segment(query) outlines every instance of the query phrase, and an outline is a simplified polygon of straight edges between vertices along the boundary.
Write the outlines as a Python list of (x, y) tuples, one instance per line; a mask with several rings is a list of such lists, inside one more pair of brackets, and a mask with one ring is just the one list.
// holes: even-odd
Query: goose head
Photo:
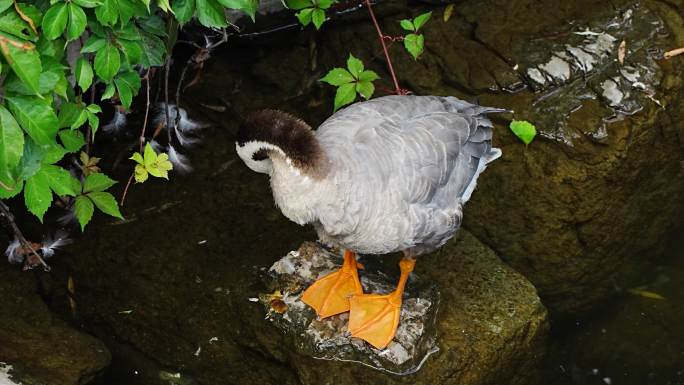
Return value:
[(285, 112), (274, 110), (259, 110), (246, 116), (237, 134), (236, 149), (239, 156), (249, 168), (256, 172), (268, 174), (272, 174), (274, 161), (287, 164), (297, 171), (311, 176), (321, 169), (325, 157), (311, 127), (303, 121)]

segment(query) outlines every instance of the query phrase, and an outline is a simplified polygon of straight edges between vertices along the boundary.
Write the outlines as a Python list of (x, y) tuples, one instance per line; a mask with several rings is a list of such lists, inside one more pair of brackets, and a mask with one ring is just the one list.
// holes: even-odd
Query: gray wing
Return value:
[(329, 154), (343, 154), (335, 162), (345, 164), (337, 180), (347, 186), (343, 216), (338, 218), (332, 228), (342, 234), (350, 234), (362, 228), (364, 235), (375, 234), (376, 240), (387, 251), (415, 249), (418, 253), (436, 248), (451, 237), (460, 224), (462, 204), (470, 197), (477, 176), (488, 162), (499, 153), (491, 148), (492, 124), (482, 113), (494, 110), (473, 105), (451, 97), (390, 96), (355, 105), (337, 113), (320, 127), (317, 136)]

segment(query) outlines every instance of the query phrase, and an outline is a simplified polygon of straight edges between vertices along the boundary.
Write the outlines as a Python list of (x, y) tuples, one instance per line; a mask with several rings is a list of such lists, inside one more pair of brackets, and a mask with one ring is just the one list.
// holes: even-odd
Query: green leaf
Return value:
[(81, 106), (79, 110), (79, 113), (76, 119), (72, 124), (70, 127), (71, 131), (81, 127), (86, 122), (88, 115), (88, 111)]
[(18, 169), (19, 177), (25, 180), (36, 174), (41, 167), (43, 159), (45, 155), (45, 150), (34, 142), (31, 138), (25, 139), (24, 150)]
[(144, 166), (144, 160), (141, 154), (137, 152), (135, 152), (129, 159), (133, 160), (137, 163)]
[(164, 65), (165, 61), (164, 57), (166, 53), (166, 46), (160, 38), (152, 34), (146, 33), (141, 33), (142, 39), (143, 53), (141, 59), (141, 63), (146, 68), (154, 66), (160, 66)]
[(0, 45), (0, 49), (4, 57), (14, 72), (34, 93), (39, 94), (39, 81), (42, 68), (40, 57), (34, 46), (28, 43), (14, 42), (20, 45), (20, 48), (11, 43), (7, 43)]
[(145, 166), (150, 175), (157, 177), (168, 179), (168, 171), (172, 170), (172, 165), (168, 159), (168, 154), (164, 153), (159, 153), (156, 160), (153, 164)]
[(81, 7), (88, 8), (94, 8), (102, 4), (102, 1), (98, 0), (72, 0), (72, 2), (81, 6)]
[(527, 121), (512, 120), (509, 126), (513, 133), (526, 145), (528, 145), (532, 142), (536, 135), (536, 127), (531, 123)]
[(358, 78), (360, 82), (371, 82), (376, 80), (380, 78), (377, 74), (377, 73), (371, 70), (366, 70), (362, 72), (361, 73)]
[(78, 220), (82, 230), (83, 231), (87, 223), (91, 220), (94, 210), (94, 206), (91, 200), (87, 196), (81, 195), (76, 197), (74, 208), (76, 217)]
[(451, 17), (455, 8), (455, 4), (451, 3), (452, 4), (447, 5), (443, 13), (443, 20), (444, 22), (448, 22), (448, 21)]
[(148, 173), (143, 164), (137, 164), (134, 171), (135, 179), (136, 183), (141, 183), (145, 182), (148, 178)]
[(37, 217), (42, 223), (44, 214), (50, 206), (53, 198), (47, 178), (45, 174), (38, 171), (36, 174), (26, 180), (26, 184), (24, 190), (24, 198), (27, 209)]
[(355, 100), (356, 96), (355, 83), (349, 83), (338, 87), (335, 97), (334, 102), (334, 111), (337, 111), (341, 107), (351, 103)]
[[(170, 4), (169, 5), (169, 0), (158, 0), (157, 2), (160, 9), (166, 13), (173, 13), (173, 11)], [(145, 0), (148, 1), (150, 0)]]
[(60, 108), (58, 116), (58, 128), (71, 127), (78, 118), (81, 109), (79, 105), (75, 103), (63, 103)]
[(102, 5), (98, 6), (95, 10), (96, 17), (99, 22), (105, 25), (109, 25), (113, 26), (117, 22), (119, 15), (119, 9), (116, 0), (103, 0)]
[(81, 53), (88, 53), (97, 52), (101, 50), (106, 44), (106, 40), (103, 38), (96, 35), (91, 35), (86, 41), (81, 49)]
[(94, 113), (88, 111), (88, 122), (91, 128), (91, 132), (93, 139), (95, 135), (99, 126), (99, 120), (98, 116)]
[(412, 21), (407, 19), (404, 19), (400, 21), (400, 25), (402, 29), (409, 31), (415, 31), (416, 29)]
[(93, 75), (93, 70), (89, 60), (84, 57), (80, 57), (76, 64), (74, 73), (76, 81), (80, 88), (84, 92), (92, 85)]
[(290, 9), (296, 10), (300, 10), (306, 8), (310, 8), (314, 6), (313, 2), (310, 0), (286, 0), (286, 6)]
[(352, 82), (355, 80), (353, 76), (346, 69), (342, 68), (333, 68), (322, 78), (319, 80), (334, 86), (340, 86), (344, 84)]
[(143, 49), (141, 41), (120, 40), (118, 41), (125, 56), (129, 64), (129, 65), (133, 65), (140, 64), (143, 56)]
[(198, 19), (202, 25), (209, 27), (221, 28), (227, 26), (224, 9), (216, 0), (196, 0), (196, 12)]
[(117, 48), (112, 43), (108, 42), (107, 43), (102, 50), (98, 51), (95, 57), (94, 64), (95, 72), (99, 77), (108, 82), (117, 74), (120, 68), (120, 54)]
[(51, 106), (40, 100), (33, 97), (17, 96), (6, 99), (9, 107), (15, 117), (21, 126), (38, 145), (50, 145), (54, 144), (58, 128), (58, 120)]
[(407, 51), (416, 59), (422, 54), (424, 46), (424, 38), (422, 34), (407, 34), (404, 39), (404, 45)]
[(417, 31), (428, 21), (432, 14), (432, 12), (428, 12), (420, 15), (415, 18), (414, 17), (413, 24), (415, 27), (415, 31)]
[(356, 84), (356, 91), (363, 97), (367, 100), (373, 95), (375, 88), (372, 82), (359, 82), (357, 83)]
[(6, 199), (14, 197), (22, 191), (24, 185), (24, 181), (23, 180), (19, 180), (16, 184), (10, 184), (8, 187), (12, 188), (9, 190), (4, 189), (6, 188), (0, 187), (0, 199)]
[(0, 31), (13, 35), (24, 40), (35, 40), (36, 36), (35, 34), (26, 21), (21, 18), (14, 9), (4, 12), (0, 16)]
[(78, 152), (85, 144), (85, 140), (83, 135), (80, 131), (76, 130), (61, 130), (58, 134), (61, 141), (67, 151), (71, 153)]
[[(156, 14), (139, 20), (138, 19), (137, 23), (144, 31), (163, 38), (167, 38), (167, 28), (166, 21), (157, 15)], [(176, 3), (174, 0), (174, 4)]]
[(254, 22), (256, 13), (258, 6), (258, 0), (217, 0), (220, 4), (228, 8), (240, 10), (244, 11)]
[(348, 59), (347, 62), (347, 67), (352, 76), (357, 79), (363, 71), (364, 70), (364, 66), (362, 62), (351, 54), (350, 54)]
[(56, 143), (49, 147), (44, 151), (44, 155), (41, 163), (44, 165), (50, 165), (59, 161), (68, 153), (66, 149), (60, 145)]
[(121, 24), (124, 26), (128, 24), (132, 17), (143, 17), (149, 14), (147, 7), (138, 0), (117, 0), (119, 13)]
[(122, 105), (126, 108), (129, 108), (132, 102), (132, 97), (138, 93), (141, 85), (141, 81), (139, 75), (134, 72), (131, 71), (120, 74), (114, 81), (117, 88)]
[(172, 3), (172, 9), (176, 17), (177, 22), (182, 25), (190, 21), (195, 11), (195, 0), (174, 0)]
[(93, 173), (88, 175), (83, 185), (83, 193), (94, 192), (100, 192), (106, 190), (110, 187), (117, 183), (106, 175), (102, 173)]
[(105, 192), (91, 192), (85, 195), (90, 198), (98, 209), (107, 214), (116, 218), (123, 219), (123, 217), (120, 212), (118, 205), (113, 195), (109, 193)]
[(81, 36), (84, 31), (86, 27), (87, 21), (86, 15), (82, 8), (78, 5), (73, 3), (68, 3), (69, 13), (69, 21), (67, 29), (67, 41), (74, 40)]
[(326, 19), (326, 15), (324, 10), (319, 8), (317, 8), (313, 10), (312, 15), (312, 21), (316, 29), (318, 30), (325, 21)]
[(330, 8), (330, 5), (331, 7), (333, 1), (331, 0), (317, 0), (315, 4), (316, 6), (316, 8), (322, 9), (324, 10)]
[(149, 142), (145, 145), (143, 156), (144, 160), (143, 164), (147, 170), (156, 164), (157, 160), (157, 155), (156, 153)]
[(13, 0), (0, 0), (0, 12), (3, 12), (9, 8), (13, 5)]
[(24, 134), (13, 116), (5, 107), (0, 105), (0, 179), (4, 182), (8, 182), (13, 179), (11, 172), (19, 163), (23, 153), (24, 145)]
[(305, 8), (295, 14), (302, 26), (306, 26), (311, 23), (312, 19), (312, 14), (314, 10), (313, 8)]
[(105, 100), (111, 98), (114, 94), (116, 92), (115, 85), (112, 81), (111, 83), (108, 83), (101, 97), (101, 100)]
[(49, 186), (56, 195), (61, 196), (76, 196), (78, 192), (73, 189), (74, 184), (73, 181), (74, 177), (66, 170), (58, 166), (52, 165), (44, 165), (39, 172), (40, 173), (44, 174)]

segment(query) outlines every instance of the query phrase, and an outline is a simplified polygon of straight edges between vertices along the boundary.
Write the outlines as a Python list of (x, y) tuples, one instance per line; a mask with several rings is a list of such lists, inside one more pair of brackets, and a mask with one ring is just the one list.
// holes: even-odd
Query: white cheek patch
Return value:
[(236, 150), (239, 156), (249, 168), (256, 172), (270, 174), (272, 167), (272, 162), (270, 158), (258, 161), (253, 159), (254, 154), (261, 150), (270, 150), (278, 152), (284, 156), (285, 156), (284, 152), (279, 147), (267, 142), (259, 141), (250, 141), (241, 146), (236, 141)]

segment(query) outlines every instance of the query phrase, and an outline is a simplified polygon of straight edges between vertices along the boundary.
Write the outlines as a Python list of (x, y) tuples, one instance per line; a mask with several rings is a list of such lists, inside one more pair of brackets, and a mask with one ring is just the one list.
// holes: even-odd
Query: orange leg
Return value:
[(370, 294), (354, 295), (350, 300), (350, 313), (349, 330), (353, 336), (365, 340), (378, 349), (383, 349), (389, 344), (395, 335), (398, 327), (403, 294), (405, 285), (409, 275), (413, 270), (415, 263), (415, 259), (405, 256), (400, 262), (401, 275), (396, 290), (389, 294), (384, 295)]
[(353, 295), (357, 295), (364, 294), (358, 276), (357, 265), (355, 253), (345, 250), (344, 263), (340, 269), (314, 282), (310, 287), (306, 289), (302, 296), (303, 302), (315, 309), (319, 317), (324, 318), (344, 312), (349, 311), (349, 298)]

